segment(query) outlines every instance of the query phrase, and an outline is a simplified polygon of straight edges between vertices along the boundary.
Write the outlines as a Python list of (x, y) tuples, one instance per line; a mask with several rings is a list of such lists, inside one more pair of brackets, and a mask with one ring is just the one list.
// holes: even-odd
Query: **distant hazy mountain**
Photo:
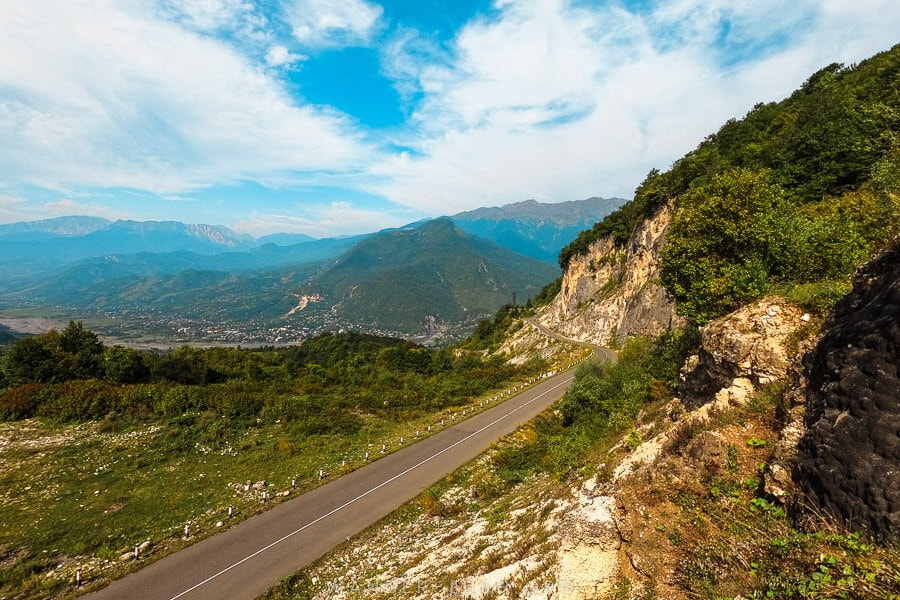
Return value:
[(523, 303), (560, 274), (555, 262), (560, 248), (618, 204), (617, 200), (595, 199), (551, 205), (528, 201), (499, 208), (483, 209), (363, 236), (317, 240), (298, 234), (277, 234), (256, 239), (236, 233), (226, 227), (165, 222), (108, 221), (86, 217), (72, 217), (0, 226), (0, 308), (34, 304), (135, 315), (148, 314), (169, 318), (248, 326), (261, 330), (288, 325), (292, 330), (313, 331), (325, 328), (347, 328), (414, 335), (442, 330), (464, 333), (514, 298)]
[(154, 253), (180, 251), (204, 255), (210, 255), (255, 247), (255, 241), (250, 236), (242, 236), (223, 226), (191, 225), (175, 222), (152, 222), (121, 221), (111, 222), (89, 217), (66, 217), (57, 219), (0, 226), (0, 253), (5, 259), (0, 266), (0, 277), (11, 279), (43, 277), (65, 266), (87, 258), (146, 252)]
[(281, 246), (288, 246), (306, 242), (314, 241), (316, 239), (305, 234), (293, 233), (275, 233), (257, 238), (257, 243), (261, 245), (266, 244), (273, 244)]
[(338, 316), (342, 321), (378, 329), (420, 333), (433, 324), (474, 325), (479, 319), (492, 314), (502, 305), (513, 301), (513, 294), (522, 303), (558, 276), (558, 269), (487, 241), (467, 234), (449, 219), (443, 218), (427, 222), (417, 227), (380, 233), (361, 242), (300, 288), (298, 296), (320, 299), (303, 309), (311, 313), (320, 312)]
[(111, 222), (103, 218), (83, 216), (67, 216), (43, 220), (0, 225), (0, 239), (8, 239), (18, 237), (25, 239), (30, 235), (41, 233), (68, 236), (85, 235), (109, 226)]
[[(235, 274), (314, 264), (337, 257), (367, 236), (356, 236), (345, 238), (314, 240), (290, 246), (278, 246), (271, 243), (258, 247), (214, 254), (200, 254), (183, 250), (168, 252), (113, 253), (81, 259), (71, 263), (48, 258), (49, 253), (0, 264), (0, 307), (4, 291), (8, 296), (31, 299), (49, 304), (67, 304), (76, 299), (84, 305), (99, 306), (104, 303), (99, 298), (116, 298), (116, 290), (153, 278), (165, 278), (186, 271), (208, 271), (221, 273), (229, 277)], [(203, 295), (195, 298), (198, 303), (203, 302)], [(5, 245), (0, 240), (0, 250)]]
[(205, 257), (176, 252), (167, 255), (130, 255), (86, 260), (54, 276), (15, 294), (39, 303), (131, 313), (139, 312), (229, 323), (251, 323), (272, 328), (287, 325), (307, 331), (333, 327), (414, 335), (444, 330), (459, 334), (471, 331), (479, 319), (490, 316), (502, 305), (513, 301), (513, 294), (522, 303), (559, 275), (557, 268), (465, 233), (448, 219), (437, 219), (415, 227), (383, 232), (349, 243), (353, 245), (338, 257), (274, 269), (249, 271), (204, 269), (194, 266), (167, 273), (160, 265), (160, 256), (166, 256), (169, 262), (184, 267), (192, 260), (233, 262), (240, 254)]
[(499, 207), (483, 208), (457, 214), (450, 218), (467, 233), (488, 239), (522, 254), (556, 265), (560, 250), (577, 237), (580, 232), (591, 227), (626, 201), (619, 198), (592, 198), (585, 200), (549, 204), (529, 200)]

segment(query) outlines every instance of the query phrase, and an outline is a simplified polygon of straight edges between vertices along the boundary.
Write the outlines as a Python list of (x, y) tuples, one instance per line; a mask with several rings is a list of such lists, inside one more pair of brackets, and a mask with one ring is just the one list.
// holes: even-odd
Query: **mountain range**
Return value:
[(578, 236), (580, 232), (591, 227), (624, 203), (625, 199), (617, 198), (606, 199), (594, 198), (557, 204), (547, 204), (529, 200), (499, 207), (483, 208), (454, 215), (450, 217), (464, 232), (491, 240), (500, 245), (520, 253), (556, 265), (561, 249)]
[(555, 262), (560, 249), (581, 231), (612, 211), (622, 200), (593, 199), (546, 205), (531, 200), (497, 208), (487, 208), (375, 233), (343, 238), (314, 239), (298, 234), (275, 234), (259, 238), (238, 234), (226, 227), (165, 222), (108, 221), (93, 217), (68, 217), (0, 226), (0, 254), (8, 258), (0, 264), (0, 308), (26, 306), (62, 307), (67, 310), (167, 320), (167, 327), (202, 337), (227, 329), (243, 340), (293, 339), (324, 329), (347, 328), (400, 335), (463, 335), (505, 303), (530, 298), (559, 275)]

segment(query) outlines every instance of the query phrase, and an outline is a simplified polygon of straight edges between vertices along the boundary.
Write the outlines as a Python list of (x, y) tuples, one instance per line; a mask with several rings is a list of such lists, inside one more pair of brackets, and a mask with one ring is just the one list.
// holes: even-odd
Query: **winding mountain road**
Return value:
[(573, 343), (579, 345), (590, 347), (594, 353), (595, 357), (601, 362), (615, 362), (617, 359), (617, 353), (611, 349), (581, 341), (565, 337), (550, 329), (531, 318), (527, 318), (523, 320), (544, 335), (551, 338), (561, 341)]
[[(388, 514), (440, 479), (479, 455), (493, 443), (535, 417), (560, 398), (574, 377), (573, 371), (566, 371), (519, 389), (516, 395), (453, 426), (384, 457), (340, 478), (157, 561), (112, 583), (104, 589), (83, 596), (84, 600), (140, 599), (146, 600), (253, 600), (283, 579), (322, 556), (342, 542)], [(614, 358), (602, 352), (607, 361)]]

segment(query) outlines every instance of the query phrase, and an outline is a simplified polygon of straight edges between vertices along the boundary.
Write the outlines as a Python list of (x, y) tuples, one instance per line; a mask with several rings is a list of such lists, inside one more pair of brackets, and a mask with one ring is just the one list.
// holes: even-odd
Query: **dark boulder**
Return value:
[(807, 432), (800, 441), (794, 477), (801, 492), (801, 502), (809, 512), (836, 518), (851, 529), (865, 529), (881, 540), (900, 540), (900, 245), (894, 243), (893, 248), (867, 263), (854, 277), (854, 290), (836, 306), (825, 327), (826, 332), (812, 354), (807, 357), (808, 379)]

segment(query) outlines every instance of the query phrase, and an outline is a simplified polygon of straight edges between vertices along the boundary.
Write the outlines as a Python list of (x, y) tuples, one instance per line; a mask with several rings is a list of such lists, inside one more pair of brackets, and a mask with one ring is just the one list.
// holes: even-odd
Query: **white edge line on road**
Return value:
[(169, 600), (176, 600), (204, 585), (273, 547), (336, 513), (405, 475), (471, 438), (562, 386), (571, 382), (571, 377), (565, 381), (557, 384), (537, 396), (452, 444), (412, 466), (367, 491), (324, 514), (319, 517), (227, 567), (215, 574), (174, 596)]

